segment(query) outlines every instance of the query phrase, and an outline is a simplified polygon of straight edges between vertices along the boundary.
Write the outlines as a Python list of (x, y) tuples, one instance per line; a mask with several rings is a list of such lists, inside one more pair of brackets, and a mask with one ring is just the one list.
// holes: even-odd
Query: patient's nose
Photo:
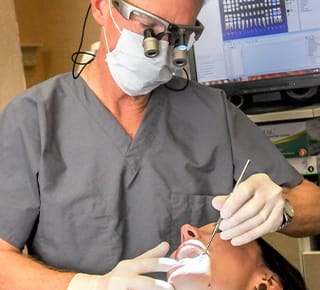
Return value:
[(187, 240), (194, 239), (198, 240), (199, 239), (199, 235), (198, 228), (192, 226), (188, 224), (186, 224), (181, 227), (181, 242), (183, 242)]

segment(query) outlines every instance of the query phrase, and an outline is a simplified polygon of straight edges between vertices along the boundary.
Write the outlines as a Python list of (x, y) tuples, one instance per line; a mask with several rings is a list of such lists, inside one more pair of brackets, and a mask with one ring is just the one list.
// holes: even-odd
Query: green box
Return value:
[(294, 157), (298, 157), (309, 156), (317, 154), (320, 152), (320, 118), (316, 118), (314, 119), (310, 119), (303, 121), (276, 123), (265, 125), (261, 125), (259, 126), (262, 130), (270, 139), (276, 146), (285, 157), (289, 158)]

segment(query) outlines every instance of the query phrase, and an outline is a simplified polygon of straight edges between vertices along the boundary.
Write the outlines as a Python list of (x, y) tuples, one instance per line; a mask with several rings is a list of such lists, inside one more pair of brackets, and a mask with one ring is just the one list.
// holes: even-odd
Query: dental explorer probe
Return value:
[[(214, 227), (210, 237), (209, 241), (203, 254), (207, 254), (209, 248), (212, 242), (215, 235), (219, 229), (220, 224), (222, 220), (221, 216), (220, 216), (217, 222)], [(233, 189), (233, 191), (237, 188), (241, 181), (245, 173), (250, 162), (250, 159), (248, 159), (237, 181)]]

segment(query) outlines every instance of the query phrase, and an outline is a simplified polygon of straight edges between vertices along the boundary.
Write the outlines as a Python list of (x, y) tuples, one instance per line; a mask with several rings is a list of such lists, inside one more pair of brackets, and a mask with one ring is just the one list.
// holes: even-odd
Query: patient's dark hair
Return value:
[(299, 271), (291, 264), (276, 250), (272, 247), (265, 241), (260, 237), (257, 241), (261, 249), (263, 259), (266, 265), (270, 270), (278, 275), (282, 284), (283, 290), (307, 290), (305, 282), (303, 277)]

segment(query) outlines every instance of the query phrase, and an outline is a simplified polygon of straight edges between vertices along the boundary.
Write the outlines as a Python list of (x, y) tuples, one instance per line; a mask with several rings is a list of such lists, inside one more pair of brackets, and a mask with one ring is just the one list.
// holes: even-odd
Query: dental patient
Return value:
[(171, 268), (168, 273), (168, 281), (174, 286), (176, 290), (277, 290), (306, 290), (306, 285), (299, 271), (292, 265), (279, 253), (261, 238), (250, 243), (240, 246), (232, 246), (230, 242), (220, 239), (220, 234), (215, 235), (213, 242), (208, 250), (207, 254), (203, 254), (209, 239), (213, 226), (212, 223), (199, 228), (188, 225), (181, 226), (181, 245), (172, 253), (171, 258), (176, 259), (179, 263)]

